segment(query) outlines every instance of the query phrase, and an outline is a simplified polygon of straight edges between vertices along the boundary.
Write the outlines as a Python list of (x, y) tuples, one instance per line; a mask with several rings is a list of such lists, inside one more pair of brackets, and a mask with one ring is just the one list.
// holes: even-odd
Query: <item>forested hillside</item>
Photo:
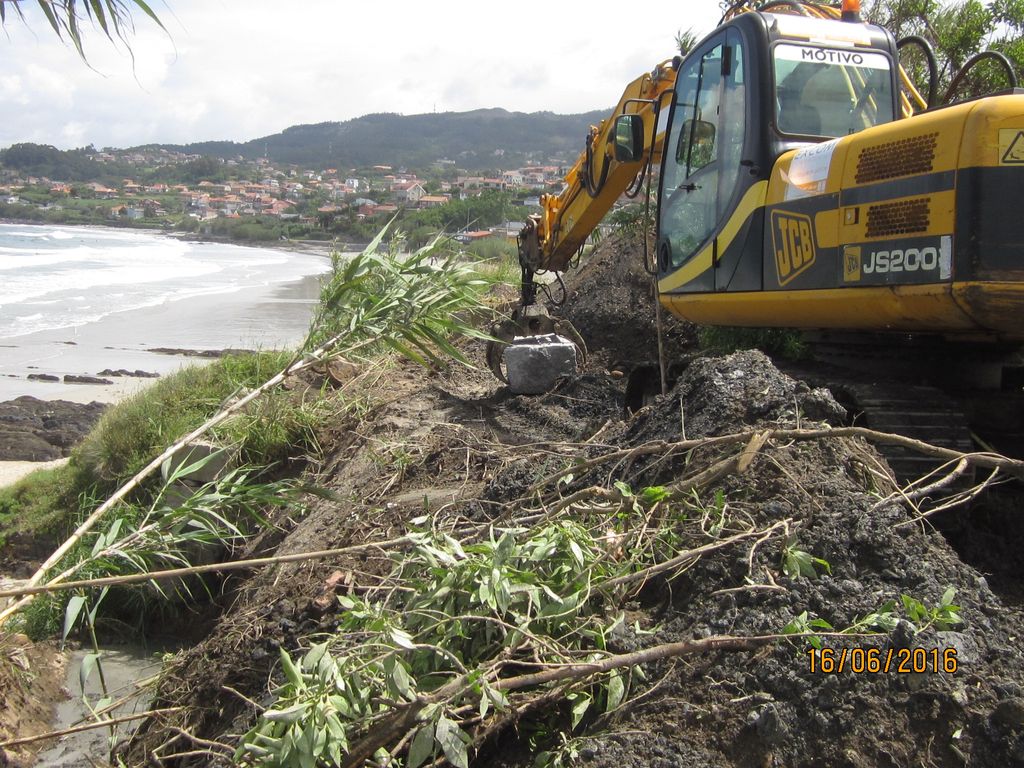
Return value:
[(373, 114), (346, 121), (293, 126), (280, 133), (242, 143), (223, 141), (161, 146), (166, 149), (222, 157), (267, 158), (273, 162), (297, 164), (307, 167), (352, 167), (381, 164), (421, 167), (443, 158), (454, 161), (459, 168), (474, 169), (498, 167), (511, 168), (562, 153), (568, 160), (581, 150), (588, 127), (604, 118), (607, 112), (599, 111), (573, 115), (558, 115), (550, 112), (518, 113), (496, 108), (461, 113), (451, 112), (419, 115)]

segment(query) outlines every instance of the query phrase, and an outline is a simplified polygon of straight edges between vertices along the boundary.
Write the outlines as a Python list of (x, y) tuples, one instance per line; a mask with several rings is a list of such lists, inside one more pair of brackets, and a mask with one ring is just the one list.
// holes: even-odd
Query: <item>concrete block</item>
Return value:
[(540, 394), (551, 390), (559, 378), (575, 375), (577, 364), (577, 347), (568, 339), (556, 334), (548, 334), (539, 336), (518, 337), (505, 349), (504, 360), (510, 390), (516, 394)]
[(185, 479), (190, 483), (201, 485), (215, 481), (232, 462), (234, 457), (234, 452), (228, 449), (216, 446), (211, 443), (203, 441), (197, 441), (183, 446), (164, 462), (161, 468), (161, 472), (165, 483), (172, 476), (190, 465), (202, 462), (201, 466), (178, 479)]

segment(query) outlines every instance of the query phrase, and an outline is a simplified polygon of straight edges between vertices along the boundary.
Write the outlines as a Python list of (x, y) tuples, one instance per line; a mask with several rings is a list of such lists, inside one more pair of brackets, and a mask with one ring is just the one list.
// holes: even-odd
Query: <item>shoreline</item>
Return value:
[[(159, 377), (207, 357), (204, 353), (229, 349), (277, 349), (293, 347), (306, 337), (314, 305), (318, 302), (322, 277), (330, 268), (330, 243), (280, 242), (267, 245), (242, 245), (189, 235), (185, 237), (148, 228), (40, 224), (28, 221), (13, 224), (45, 231), (64, 230), (71, 232), (111, 232), (187, 242), (201, 260), (204, 244), (212, 248), (243, 248), (276, 255), (282, 266), (237, 276), (222, 270), (219, 279), (208, 284), (201, 277), (179, 294), (147, 302), (129, 299), (123, 307), (103, 304), (94, 318), (50, 323), (59, 327), (46, 327), (0, 338), (0, 403), (26, 394), (44, 400), (64, 399), (76, 402), (114, 402), (142, 387), (134, 377), (115, 378), (104, 372), (129, 371)], [(158, 354), (167, 350), (196, 350), (196, 356)], [(245, 256), (228, 256), (226, 249), (223, 263), (243, 263)], [(84, 382), (67, 381), (65, 377), (86, 377)]]
[(67, 464), (70, 459), (67, 457), (59, 459), (38, 462), (24, 461), (0, 461), (0, 488), (4, 488), (15, 484), (20, 480), (38, 470), (54, 469)]
[[(190, 296), (158, 304), (113, 312), (95, 321), (75, 326), (37, 331), (0, 340), (0, 403), (26, 394), (45, 400), (67, 399), (75, 402), (106, 401), (127, 395), (155, 378), (99, 376), (104, 369), (136, 371), (165, 375), (187, 365), (210, 361), (207, 355), (168, 354), (154, 351), (163, 348), (204, 352), (231, 349), (257, 350), (290, 348), (301, 342), (308, 331), (311, 313), (319, 297), (320, 275), (308, 275), (265, 286), (247, 286), (234, 291)], [(64, 382), (66, 375), (107, 378), (112, 384)], [(59, 380), (28, 380), (29, 375), (55, 377)]]
[[(331, 244), (281, 243), (250, 245), (261, 250), (302, 254), (293, 268), (297, 274), (280, 273), (256, 284), (241, 281), (217, 293), (198, 293), (150, 305), (111, 311), (98, 319), (76, 325), (41, 330), (0, 339), (0, 404), (26, 395), (48, 403), (63, 401), (85, 405), (92, 403), (115, 404), (137, 394), (163, 377), (187, 366), (207, 364), (225, 350), (291, 349), (299, 345), (308, 333), (310, 320), (319, 298), (323, 269), (328, 268)], [(0, 487), (7, 486), (36, 469), (51, 466), (51, 462), (15, 460), (0, 461)], [(20, 221), (14, 225), (59, 229), (114, 230), (148, 236), (174, 237), (173, 233), (138, 228), (68, 225)], [(87, 384), (65, 380), (66, 375), (92, 378)], [(189, 241), (240, 245), (189, 237)], [(113, 376), (114, 371), (141, 374)]]
[(138, 227), (127, 224), (107, 223), (56, 222), (26, 219), (0, 217), (0, 224), (15, 226), (38, 226), (79, 228), (128, 232), (165, 237), (188, 242), (206, 243), (310, 254), (329, 258), (338, 245), (344, 251), (346, 245), (356, 246), (361, 250), (365, 243), (338, 243), (334, 240), (312, 240), (314, 239), (252, 241), (236, 240), (229, 237), (211, 235), (174, 229), (167, 230), (150, 227)]

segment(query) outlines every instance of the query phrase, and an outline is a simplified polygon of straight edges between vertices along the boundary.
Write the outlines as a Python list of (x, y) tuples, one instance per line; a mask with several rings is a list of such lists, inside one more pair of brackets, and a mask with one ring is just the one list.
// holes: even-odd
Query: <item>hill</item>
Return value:
[(293, 126), (281, 132), (242, 143), (227, 141), (202, 142), (183, 145), (160, 145), (156, 148), (227, 158), (242, 157), (250, 160), (265, 157), (274, 162), (300, 165), (306, 167), (355, 167), (382, 164), (398, 166), (423, 167), (443, 158), (454, 161), (461, 168), (513, 167), (561, 155), (568, 161), (580, 151), (587, 128), (607, 116), (607, 110), (561, 116), (550, 112), (523, 113), (494, 108), (469, 111), (411, 115), (383, 113), (372, 114), (346, 121)]

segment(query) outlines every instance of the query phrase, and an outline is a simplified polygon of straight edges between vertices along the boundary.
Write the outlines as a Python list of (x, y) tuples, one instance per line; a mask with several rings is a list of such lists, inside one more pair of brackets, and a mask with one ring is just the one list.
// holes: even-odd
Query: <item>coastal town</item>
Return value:
[[(140, 150), (75, 150), (65, 153), (50, 147), (31, 148), (60, 155), (85, 152), (94, 171), (92, 179), (71, 179), (25, 172), (38, 169), (28, 162), (21, 169), (6, 160), (27, 145), (19, 145), (0, 154), (0, 218), (51, 223), (144, 227), (238, 240), (335, 239), (343, 241), (365, 239), (389, 219), (399, 213), (410, 233), (418, 228), (445, 229), (465, 243), (493, 237), (514, 237), (527, 213), (537, 208), (541, 193), (561, 190), (566, 166), (564, 157), (507, 170), (497, 168), (475, 175), (456, 167), (455, 161), (442, 158), (423, 170), (382, 164), (358, 168), (304, 168), (268, 160), (222, 159), (160, 148)], [(117, 179), (119, 169), (132, 174)]]

